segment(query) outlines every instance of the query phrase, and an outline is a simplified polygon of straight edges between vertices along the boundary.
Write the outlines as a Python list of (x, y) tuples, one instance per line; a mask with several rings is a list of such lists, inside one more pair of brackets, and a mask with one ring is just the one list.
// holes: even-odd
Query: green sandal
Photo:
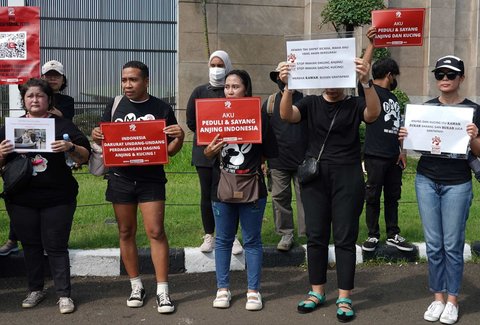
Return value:
[[(341, 322), (348, 322), (354, 319), (355, 315), (355, 312), (352, 306), (352, 302), (351, 299), (347, 298), (338, 298), (336, 302), (337, 308), (337, 319)], [(350, 309), (346, 312), (340, 308), (345, 308)], [(340, 304), (344, 304), (348, 306), (345, 306), (339, 307)]]
[[(297, 307), (297, 311), (300, 313), (309, 313), (313, 311), (325, 302), (326, 298), (326, 294), (322, 295), (318, 293), (313, 291), (309, 291), (308, 294), (309, 297), (303, 301), (300, 302)], [(319, 301), (317, 302), (311, 298), (314, 297)]]

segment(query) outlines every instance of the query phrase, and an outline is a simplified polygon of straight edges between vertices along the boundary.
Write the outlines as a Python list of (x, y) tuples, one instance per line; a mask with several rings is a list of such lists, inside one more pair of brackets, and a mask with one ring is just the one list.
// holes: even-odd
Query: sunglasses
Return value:
[(446, 72), (440, 71), (435, 71), (434, 73), (436, 80), (441, 81), (439, 80), (443, 80), (446, 75), (448, 79), (449, 80), (453, 80), (459, 75), (458, 72), (450, 71)]

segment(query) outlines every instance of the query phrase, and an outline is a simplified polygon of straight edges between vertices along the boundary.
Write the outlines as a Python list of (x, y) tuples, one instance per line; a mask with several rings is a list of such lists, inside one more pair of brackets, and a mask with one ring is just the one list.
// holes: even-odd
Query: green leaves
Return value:
[(332, 23), (337, 31), (340, 26), (344, 26), (347, 31), (353, 31), (354, 27), (365, 25), (371, 23), (371, 11), (385, 8), (383, 0), (329, 0), (321, 14), (322, 20), (322, 25), (328, 23)]

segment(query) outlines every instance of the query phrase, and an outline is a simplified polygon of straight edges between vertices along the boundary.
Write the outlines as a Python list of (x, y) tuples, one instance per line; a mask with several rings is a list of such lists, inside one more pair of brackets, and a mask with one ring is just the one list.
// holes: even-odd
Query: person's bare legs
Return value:
[(138, 255), (136, 242), (137, 220), (137, 204), (122, 204), (114, 203), (113, 206), (117, 222), (119, 233), (119, 239), (121, 256), (127, 273), (130, 278), (134, 278), (139, 276)]
[(155, 270), (156, 278), (157, 282), (168, 282), (168, 277), (169, 247), (167, 238), (164, 227), (164, 221), (165, 201), (155, 201), (149, 202), (139, 203), (139, 207), (142, 213), (146, 234), (150, 241), (151, 255), (152, 260)]
[(168, 284), (169, 250), (168, 240), (164, 228), (164, 221), (165, 201), (153, 201), (151, 202), (138, 203), (143, 216), (145, 230), (150, 242), (151, 256), (155, 271), (157, 283), (157, 296), (156, 300), (158, 305), (157, 309), (159, 313), (172, 313), (175, 309), (174, 305), (170, 300)]

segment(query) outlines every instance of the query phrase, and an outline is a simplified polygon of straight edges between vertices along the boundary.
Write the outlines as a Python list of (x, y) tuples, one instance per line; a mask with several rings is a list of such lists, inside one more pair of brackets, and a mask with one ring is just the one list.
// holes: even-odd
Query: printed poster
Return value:
[(261, 101), (260, 97), (245, 97), (241, 98), (222, 98), (196, 99), (196, 113), (197, 145), (209, 145), (216, 135), (220, 134), (219, 140), (229, 143), (262, 143), (261, 114)]
[(123, 122), (113, 122), (101, 123), (100, 127), (104, 136), (102, 144), (104, 163), (106, 167), (117, 166), (148, 165), (168, 164), (168, 148), (167, 137), (163, 130), (166, 126), (166, 122), (163, 118), (158, 120)]
[(31, 78), (40, 78), (40, 48), (39, 44), (40, 24), (40, 7), (20, 6), (18, 7), (0, 7), (0, 84), (22, 84)]
[[(466, 158), (470, 138), (466, 131), (467, 124), (472, 123), (475, 110), (473, 107), (465, 106), (453, 106), (419, 105), (407, 104), (405, 118), (405, 127), (408, 132), (408, 136), (404, 139), (403, 148), (419, 151), (423, 153), (437, 156), (448, 154), (450, 158)], [(458, 157), (452, 157), (451, 155), (461, 155)]]
[(331, 88), (356, 88), (355, 53), (355, 38), (342, 38), (340, 39), (333, 39), (290, 41), (286, 41), (287, 53), (287, 59), (291, 69), (288, 81), (288, 89), (308, 89)]
[(380, 47), (407, 46), (423, 46), (423, 32), (425, 12), (425, 8), (404, 8), (402, 9), (392, 9), (372, 11), (372, 25), (378, 29), (374, 41), (374, 47)]
[(14, 151), (19, 152), (52, 152), (51, 143), (55, 141), (55, 119), (51, 118), (21, 118), (5, 117), (5, 138), (14, 144)]

